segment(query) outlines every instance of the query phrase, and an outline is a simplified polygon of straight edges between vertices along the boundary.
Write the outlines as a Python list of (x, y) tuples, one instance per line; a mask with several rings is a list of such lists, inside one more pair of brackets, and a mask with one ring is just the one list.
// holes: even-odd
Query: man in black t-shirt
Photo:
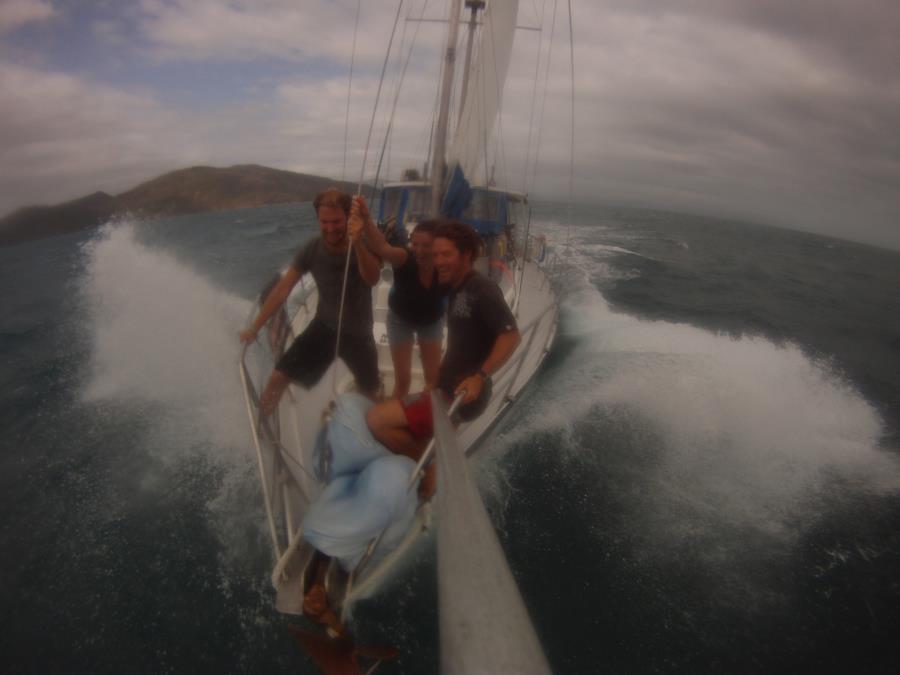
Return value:
[(277, 363), (261, 396), (260, 407), (262, 417), (271, 414), (288, 384), (293, 380), (308, 388), (318, 382), (334, 360), (345, 264), (348, 248), (352, 246), (338, 353), (353, 373), (360, 390), (373, 397), (379, 386), (377, 352), (373, 336), (372, 288), (380, 278), (380, 261), (362, 242), (360, 235), (363, 225), (361, 219), (349, 219), (352, 201), (351, 196), (332, 188), (318, 195), (314, 203), (322, 235), (307, 242), (295, 256), (291, 265), (269, 294), (251, 326), (240, 333), (241, 342), (248, 344), (255, 340), (259, 330), (282, 305), (302, 275), (308, 272), (314, 277), (318, 291), (317, 314)]
[[(492, 375), (511, 357), (520, 340), (520, 335), (514, 318), (497, 285), (473, 269), (480, 245), (480, 238), (470, 226), (456, 221), (445, 221), (436, 230), (432, 252), (440, 283), (450, 287), (448, 314), (448, 346), (440, 367), (437, 386), (450, 401), (459, 393), (466, 392), (457, 415), (464, 421), (473, 419), (482, 413), (490, 400)], [(394, 399), (371, 407), (366, 420), (375, 437), (391, 450), (417, 460), (433, 433), (430, 394), (426, 392), (400, 401)], [(420, 488), (420, 493), (428, 494), (433, 487), (433, 473)]]

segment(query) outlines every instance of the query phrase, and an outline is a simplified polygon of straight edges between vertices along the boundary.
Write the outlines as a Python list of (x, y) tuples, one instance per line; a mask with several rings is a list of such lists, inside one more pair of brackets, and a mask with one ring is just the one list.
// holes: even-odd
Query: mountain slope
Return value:
[(150, 218), (260, 206), (268, 204), (311, 201), (317, 193), (332, 185), (354, 193), (356, 185), (323, 177), (302, 174), (255, 165), (238, 165), (226, 168), (198, 166), (166, 173), (117, 196), (101, 192), (53, 206), (38, 206), (22, 208), (0, 219), (0, 245), (9, 245), (92, 227), (107, 221), (117, 213), (130, 213), (143, 218)]

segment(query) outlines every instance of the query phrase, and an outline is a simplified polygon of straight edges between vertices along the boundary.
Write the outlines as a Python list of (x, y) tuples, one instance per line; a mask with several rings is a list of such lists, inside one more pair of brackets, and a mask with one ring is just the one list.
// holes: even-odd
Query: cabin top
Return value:
[[(471, 198), (459, 219), (471, 225), (483, 236), (497, 236), (519, 221), (518, 208), (527, 204), (527, 195), (523, 193), (513, 192), (492, 187), (477, 186), (471, 188)], [(403, 224), (417, 222), (429, 217), (432, 185), (423, 181), (403, 181), (384, 185), (381, 191), (378, 215), (378, 222), (384, 223), (390, 220)]]

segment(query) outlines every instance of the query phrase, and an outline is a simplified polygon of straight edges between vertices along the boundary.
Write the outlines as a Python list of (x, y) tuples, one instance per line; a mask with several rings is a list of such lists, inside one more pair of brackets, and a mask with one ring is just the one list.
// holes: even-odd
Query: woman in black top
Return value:
[(364, 240), (371, 251), (393, 266), (394, 281), (388, 300), (387, 332), (395, 373), (394, 398), (403, 398), (409, 391), (411, 379), (411, 364), (414, 339), (418, 339), (425, 381), (426, 391), (436, 386), (444, 328), (445, 300), (448, 289), (439, 285), (431, 253), (437, 221), (422, 221), (412, 230), (409, 249), (390, 245), (372, 220), (363, 197), (356, 197), (351, 213), (357, 214), (365, 221)]

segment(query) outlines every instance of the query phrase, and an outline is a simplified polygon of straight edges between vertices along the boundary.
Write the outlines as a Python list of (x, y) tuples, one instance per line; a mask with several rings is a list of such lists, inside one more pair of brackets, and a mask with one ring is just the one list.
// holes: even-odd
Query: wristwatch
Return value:
[(481, 377), (483, 382), (488, 382), (491, 380), (491, 376), (484, 371), (484, 370), (480, 368), (477, 374)]

